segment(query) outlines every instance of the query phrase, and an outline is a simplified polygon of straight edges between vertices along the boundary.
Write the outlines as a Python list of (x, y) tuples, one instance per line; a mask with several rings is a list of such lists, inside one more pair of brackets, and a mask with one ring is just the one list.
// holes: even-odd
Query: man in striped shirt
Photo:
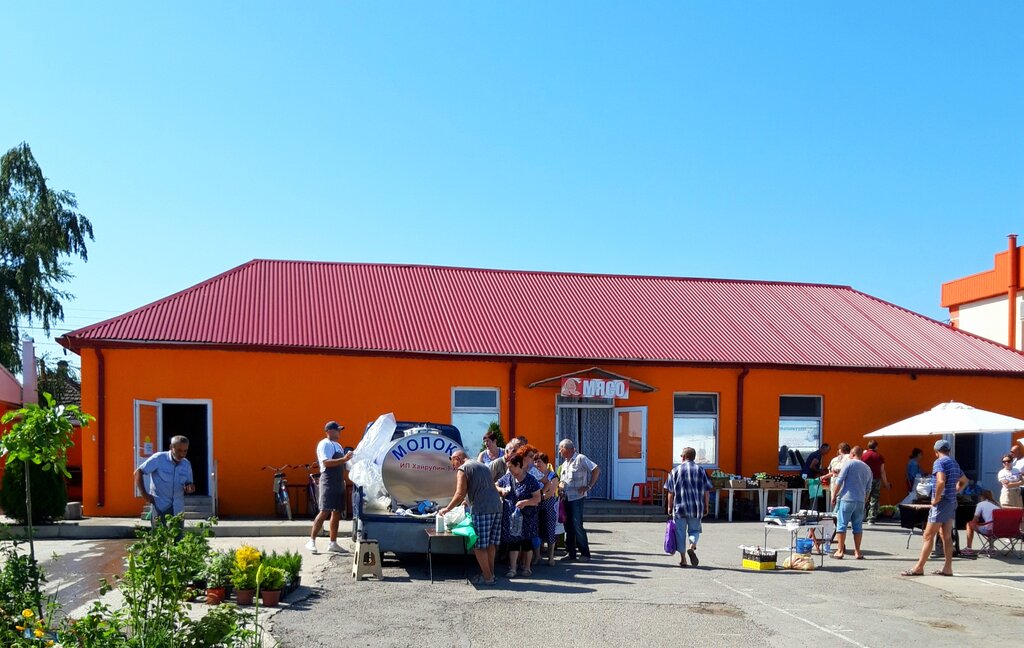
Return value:
[(685, 447), (681, 454), (682, 462), (671, 471), (664, 487), (668, 493), (667, 504), (675, 522), (676, 545), (680, 556), (680, 567), (687, 567), (686, 555), (693, 566), (698, 566), (697, 545), (702, 530), (701, 519), (709, 511), (709, 494), (714, 489), (705, 471), (694, 462), (696, 451), (690, 447)]

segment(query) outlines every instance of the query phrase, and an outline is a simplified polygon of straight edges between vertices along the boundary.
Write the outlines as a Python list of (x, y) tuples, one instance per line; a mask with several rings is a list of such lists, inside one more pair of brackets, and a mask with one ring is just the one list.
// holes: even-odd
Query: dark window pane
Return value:
[(716, 414), (718, 409), (718, 399), (717, 394), (677, 394), (674, 398), (674, 409), (676, 414), (687, 413), (695, 413)]
[(458, 408), (497, 408), (497, 392), (492, 390), (456, 390), (454, 396), (454, 406)]
[(821, 417), (821, 397), (817, 396), (781, 396), (779, 412), (780, 417)]

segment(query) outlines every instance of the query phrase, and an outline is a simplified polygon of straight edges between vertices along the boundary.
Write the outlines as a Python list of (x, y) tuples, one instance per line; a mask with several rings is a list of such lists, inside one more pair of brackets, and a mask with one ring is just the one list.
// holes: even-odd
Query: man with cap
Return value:
[(328, 552), (341, 552), (344, 550), (336, 543), (341, 511), (344, 509), (345, 487), (343, 467), (352, 457), (352, 451), (345, 453), (344, 449), (338, 441), (341, 432), (344, 428), (335, 421), (330, 421), (324, 427), (326, 438), (318, 443), (316, 451), (320, 469), (319, 488), (320, 511), (314, 521), (306, 548), (313, 553), (317, 553), (316, 540), (329, 513), (330, 517)]
[(956, 461), (948, 456), (951, 448), (949, 441), (942, 439), (934, 443), (936, 459), (933, 465), (933, 473), (935, 481), (928, 521), (924, 531), (922, 547), (919, 559), (913, 568), (901, 572), (901, 576), (920, 576), (924, 574), (924, 567), (932, 551), (936, 534), (941, 532), (944, 554), (944, 565), (942, 569), (933, 571), (932, 575), (952, 576), (952, 529), (955, 519), (957, 504), (957, 495), (968, 482)]

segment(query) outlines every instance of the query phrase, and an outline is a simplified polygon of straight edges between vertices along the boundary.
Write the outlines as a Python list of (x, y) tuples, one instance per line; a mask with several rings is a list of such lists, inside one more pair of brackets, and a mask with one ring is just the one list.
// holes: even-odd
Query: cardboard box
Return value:
[(747, 482), (744, 478), (739, 480), (729, 480), (729, 487), (734, 489), (747, 488)]

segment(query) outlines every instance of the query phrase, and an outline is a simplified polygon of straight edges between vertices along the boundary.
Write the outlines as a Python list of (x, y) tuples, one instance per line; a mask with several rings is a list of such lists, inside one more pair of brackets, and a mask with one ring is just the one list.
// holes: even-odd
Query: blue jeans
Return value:
[(584, 556), (590, 557), (589, 543), (586, 531), (583, 526), (583, 518), (585, 497), (574, 501), (565, 500), (566, 515), (565, 530), (565, 539), (568, 556), (577, 557), (577, 550)]
[(701, 518), (682, 516), (678, 513), (674, 513), (676, 543), (679, 553), (684, 553), (688, 547), (688, 543), (692, 543), (696, 547), (702, 531)]

